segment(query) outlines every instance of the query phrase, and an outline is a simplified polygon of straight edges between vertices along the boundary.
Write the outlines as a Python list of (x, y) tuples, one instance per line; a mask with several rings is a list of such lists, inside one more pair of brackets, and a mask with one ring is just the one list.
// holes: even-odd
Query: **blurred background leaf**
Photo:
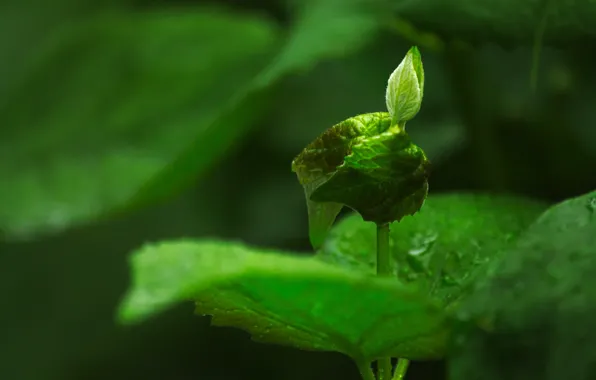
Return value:
[[(543, 27), (545, 40), (552, 43), (564, 44), (584, 39), (590, 39), (596, 37), (596, 9), (593, 0), (485, 0), (480, 2), (473, 0), (455, 0), (447, 2), (440, 0), (405, 0), (393, 2), (395, 12), (405, 19), (415, 22), (418, 26), (442, 35), (477, 42), (499, 42), (511, 45), (517, 43), (527, 44), (533, 42), (538, 31)], [(544, 23), (546, 27), (540, 25)]]
[[(0, 196), (3, 200), (0, 215), (0, 225), (8, 234), (27, 235), (42, 229), (57, 229), (100, 216), (114, 208), (122, 207), (134, 197), (139, 187), (156, 175), (183, 151), (192, 140), (206, 133), (225, 107), (246, 90), (271, 53), (275, 42), (275, 28), (261, 20), (218, 12), (194, 10), (185, 12), (146, 12), (135, 14), (110, 13), (72, 25), (56, 33), (33, 64), (29, 76), (2, 106), (0, 116), (3, 124), (1, 174), (3, 181)], [(204, 138), (198, 148), (203, 159), (211, 156), (214, 142)], [(229, 123), (246, 126), (252, 115), (244, 112)], [(223, 76), (228, 77), (226, 83), (219, 80)]]
[(464, 321), (488, 320), (489, 329), (471, 324), (462, 324), (454, 335), (455, 349), (450, 358), (450, 373), (453, 379), (517, 379), (536, 378), (552, 380), (567, 376), (577, 379), (590, 379), (595, 377), (596, 351), (592, 343), (596, 340), (596, 333), (592, 328), (596, 298), (596, 233), (596, 220), (593, 215), (596, 210), (596, 192), (591, 192), (555, 205), (541, 215), (503, 256), (489, 264), (485, 275), (468, 298), (464, 299), (457, 315)]

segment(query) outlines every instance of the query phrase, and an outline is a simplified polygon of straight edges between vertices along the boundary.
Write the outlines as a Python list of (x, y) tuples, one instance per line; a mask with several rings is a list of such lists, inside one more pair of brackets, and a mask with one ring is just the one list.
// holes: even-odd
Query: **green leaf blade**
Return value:
[(389, 124), (383, 123), (383, 118), (376, 118), (373, 113), (368, 116), (355, 117), (338, 124), (327, 130), (305, 148), (292, 162), (292, 171), (296, 173), (300, 183), (304, 188), (309, 220), (309, 236), (312, 246), (316, 249), (321, 245), (329, 229), (343, 206), (342, 204), (333, 201), (317, 202), (310, 199), (313, 193), (332, 176), (337, 169), (344, 161), (345, 157), (350, 151), (355, 140), (371, 132), (370, 129), (387, 129)]
[(248, 331), (259, 341), (289, 345), (310, 350), (339, 351), (357, 360), (364, 358), (370, 360), (387, 355), (416, 358), (438, 357), (442, 355), (447, 334), (447, 320), (440, 310), (422, 294), (388, 279), (381, 279), (337, 268), (312, 258), (300, 258), (274, 252), (252, 249), (240, 244), (211, 241), (203, 242), (182, 241), (165, 243), (143, 248), (133, 255), (133, 286), (123, 302), (119, 312), (121, 322), (137, 322), (176, 303), (195, 299), (198, 314), (213, 314), (213, 324), (238, 327)]
[(387, 10), (385, 1), (326, 1), (310, 0), (299, 5), (300, 10), (287, 39), (282, 41), (277, 25), (265, 18), (199, 6), (185, 12), (167, 11), (137, 12), (119, 9), (64, 25), (64, 29), (48, 36), (35, 60), (20, 71), (19, 79), (11, 82), (10, 93), (4, 91), (0, 104), (0, 122), (6, 126), (0, 135), (0, 176), (3, 180), (0, 190), (0, 229), (7, 240), (20, 240), (59, 232), (69, 227), (111, 217), (167, 198), (191, 185), (228, 151), (234, 148), (270, 104), (272, 87), (280, 77), (296, 70), (309, 70), (319, 61), (352, 53), (367, 43), (381, 26), (379, 21)]
[(331, 211), (331, 204), (341, 204), (352, 208), (358, 212), (368, 221), (379, 223), (386, 223), (401, 219), (418, 211), (427, 195), (430, 163), (422, 149), (412, 143), (403, 128), (391, 128), (391, 117), (388, 113), (378, 112), (352, 117), (330, 128), (305, 148), (292, 163), (292, 168), (304, 188), (309, 212), (309, 220), (311, 239), (319, 243), (340, 210), (333, 209), (324, 222), (314, 217), (323, 213), (310, 211), (322, 206)]
[[(489, 262), (503, 253), (521, 231), (529, 225), (547, 207), (540, 202), (507, 196), (494, 196), (479, 194), (444, 194), (429, 197), (419, 213), (398, 223), (391, 224), (390, 242), (394, 273), (402, 282), (417, 286), (423, 291), (431, 294), (446, 306), (458, 300)], [(316, 253), (319, 259), (342, 267), (373, 274), (376, 266), (375, 226), (354, 215), (344, 219), (333, 228), (322, 248)]]
[[(240, 133), (247, 128), (260, 109), (243, 111), (228, 119), (226, 129), (211, 127), (226, 113), (236, 109), (247, 95), (254, 77), (259, 73), (275, 51), (277, 40), (275, 27), (263, 19), (200, 8), (192, 12), (146, 12), (138, 13), (112, 12), (71, 25), (49, 37), (35, 60), (27, 68), (27, 75), (0, 106), (0, 123), (11, 127), (3, 129), (0, 138), (0, 176), (3, 180), (0, 189), (0, 228), (9, 239), (26, 239), (35, 235), (56, 232), (73, 225), (89, 222), (169, 193), (184, 181), (195, 176)], [(185, 165), (177, 166), (166, 185), (157, 192), (144, 188), (165, 172), (197, 140), (202, 148)]]
[(402, 125), (413, 118), (420, 110), (423, 97), (424, 85), (424, 72), (420, 53), (417, 47), (412, 47), (408, 52), (402, 61), (389, 77), (386, 92), (386, 105), (392, 120), (391, 124), (395, 126)]
[[(596, 344), (596, 332), (591, 328), (596, 310), (596, 218), (594, 206), (596, 191), (558, 203), (547, 210), (519, 237), (516, 243), (499, 259), (490, 264), (487, 274), (474, 290), (462, 303), (457, 312), (460, 323), (457, 329), (458, 338), (449, 364), (451, 377), (466, 380), (476, 379), (537, 378), (552, 380), (563, 377), (589, 379), (596, 377), (594, 352), (591, 348)], [(500, 365), (489, 359), (514, 352), (522, 354), (523, 360), (504, 366)]]
[(430, 168), (430, 163), (422, 150), (411, 142), (407, 134), (402, 132), (385, 132), (379, 135), (363, 139), (352, 146), (351, 153), (346, 157), (344, 162), (327, 182), (318, 187), (311, 197), (312, 201), (327, 201), (332, 199), (346, 205), (359, 212), (364, 220), (382, 224), (400, 220), (407, 215), (412, 215), (418, 211), (424, 202), (428, 189), (428, 179)]

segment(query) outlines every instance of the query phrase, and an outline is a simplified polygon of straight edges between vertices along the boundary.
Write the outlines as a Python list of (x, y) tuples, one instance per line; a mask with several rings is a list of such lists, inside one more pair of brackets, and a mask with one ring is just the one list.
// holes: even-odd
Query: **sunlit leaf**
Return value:
[(252, 249), (240, 244), (212, 241), (178, 241), (146, 246), (132, 256), (133, 284), (120, 309), (120, 318), (127, 322), (137, 322), (181, 301), (196, 300), (197, 313), (212, 315), (214, 325), (238, 327), (249, 331), (257, 341), (289, 345), (303, 349), (341, 352), (359, 361), (370, 360), (386, 355), (414, 358), (429, 358), (442, 356), (447, 332), (447, 321), (441, 311), (424, 295), (408, 288), (394, 280), (377, 278), (336, 267), (312, 258), (303, 258), (270, 251)]
[(420, 53), (417, 47), (412, 47), (408, 52), (402, 61), (389, 77), (388, 84), (386, 91), (386, 105), (390, 115), (392, 116), (392, 124), (398, 125), (410, 120), (419, 112), (422, 102), (424, 90), (424, 72)]
[[(331, 225), (340, 209), (335, 204), (346, 205), (360, 213), (365, 220), (377, 223), (386, 223), (401, 219), (418, 211), (424, 200), (428, 189), (429, 162), (422, 150), (411, 142), (406, 132), (398, 126), (391, 127), (391, 116), (387, 113), (371, 113), (357, 116), (346, 120), (330, 128), (304, 149), (292, 163), (292, 170), (297, 173), (299, 181), (304, 187), (308, 207), (311, 242), (316, 249), (327, 231), (319, 229)], [(329, 209), (322, 211), (323, 206)], [(319, 218), (328, 218), (323, 221)]]
[[(345, 119), (347, 115), (360, 114), (370, 110), (383, 110), (383, 100), (379, 95), (380, 89), (387, 85), (387, 74), (391, 72), (403, 57), (403, 52), (408, 50), (408, 45), (389, 37), (376, 39), (373, 43), (354, 55), (322, 64), (306, 74), (291, 77), (284, 81), (283, 86), (276, 99), (276, 107), (271, 110), (272, 117), (276, 122), (276, 126), (261, 135), (270, 148), (281, 154), (300, 151), (327, 127)], [(461, 146), (465, 136), (464, 129), (457, 116), (457, 108), (452, 106), (453, 99), (448, 82), (449, 78), (443, 74), (444, 67), (440, 56), (429, 54), (425, 56), (424, 67), (425, 71), (432, 80), (425, 85), (424, 106), (419, 114), (407, 126), (408, 133), (413, 141), (422, 148), (433, 164), (441, 164), (444, 160)]]

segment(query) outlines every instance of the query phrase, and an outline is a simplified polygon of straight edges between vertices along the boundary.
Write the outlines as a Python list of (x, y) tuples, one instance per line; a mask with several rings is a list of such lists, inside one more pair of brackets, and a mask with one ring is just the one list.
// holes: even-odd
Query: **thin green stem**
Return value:
[(378, 376), (379, 380), (391, 380), (392, 374), (392, 366), (391, 357), (387, 357), (385, 358), (379, 359), (377, 364), (378, 368)]
[[(382, 276), (391, 276), (392, 272), (391, 267), (391, 259), (389, 243), (389, 238), (390, 228), (389, 224), (379, 224), (377, 227), (377, 275)], [(392, 368), (391, 357), (387, 357), (378, 360), (378, 368), (379, 380), (391, 380), (392, 374)]]
[(372, 370), (370, 363), (366, 362), (357, 362), (358, 368), (362, 377), (363, 380), (375, 380), (375, 376)]
[(391, 380), (403, 380), (405, 377), (409, 364), (409, 360), (401, 358), (402, 359), (399, 359), (397, 364), (393, 379)]
[(536, 92), (537, 87), (539, 66), (540, 60), (541, 50), (543, 43), (543, 39), (546, 29), (548, 21), (548, 17), (551, 12), (554, 5), (555, 1), (551, 0), (543, 0), (544, 5), (543, 14), (535, 31), (534, 40), (532, 51), (532, 66), (530, 76), (530, 84), (532, 92)]

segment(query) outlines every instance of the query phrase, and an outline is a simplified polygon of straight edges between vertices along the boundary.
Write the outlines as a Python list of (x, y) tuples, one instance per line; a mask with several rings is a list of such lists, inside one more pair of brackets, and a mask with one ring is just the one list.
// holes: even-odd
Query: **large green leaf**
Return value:
[(18, 81), (6, 102), (0, 102), (0, 124), (7, 126), (0, 132), (0, 176), (2, 183), (0, 190), (0, 229), (7, 238), (24, 238), (35, 234), (55, 231), (162, 198), (189, 184), (241, 139), (266, 105), (267, 89), (281, 77), (291, 71), (308, 69), (321, 59), (336, 57), (355, 51), (371, 38), (378, 27), (385, 0), (370, 2), (354, 0), (348, 2), (313, 0), (302, 4), (286, 43), (280, 51), (277, 29), (264, 19), (197, 8), (183, 12), (160, 12), (127, 13), (121, 10), (91, 20), (83, 19), (75, 25), (66, 24), (64, 30), (49, 35), (42, 53), (23, 71), (30, 73)]
[(198, 313), (213, 315), (213, 324), (239, 327), (249, 331), (259, 341), (290, 345), (307, 350), (339, 351), (359, 361), (372, 360), (386, 355), (413, 358), (433, 358), (443, 354), (447, 321), (440, 309), (424, 295), (390, 279), (375, 278), (324, 263), (319, 260), (248, 248), (240, 244), (214, 241), (179, 241), (147, 246), (134, 253), (132, 260), (133, 284), (120, 309), (120, 318), (127, 322), (137, 322), (178, 302), (195, 299)]
[(245, 127), (255, 112), (250, 110), (227, 117), (231, 127), (213, 132), (213, 123), (225, 112), (232, 112), (238, 96), (245, 91), (273, 53), (276, 41), (274, 28), (262, 19), (210, 11), (173, 13), (149, 12), (134, 14), (113, 13), (66, 28), (50, 38), (44, 51), (30, 67), (30, 74), (6, 103), (0, 104), (0, 122), (3, 126), (0, 139), (0, 179), (0, 228), (8, 235), (24, 236), (43, 230), (50, 230), (89, 220), (130, 202), (140, 187), (160, 172), (199, 136), (205, 136), (198, 155), (190, 168), (184, 168), (187, 175), (200, 167), (201, 160), (208, 160), (222, 148), (222, 140), (229, 140), (228, 134)]
[[(476, 276), (477, 270), (502, 252), (519, 233), (533, 221), (546, 206), (539, 202), (514, 197), (464, 193), (429, 196), (420, 212), (397, 223), (391, 224), (390, 243), (394, 274), (403, 282), (412, 284), (448, 304), (458, 299)], [(365, 222), (358, 215), (351, 215), (338, 223), (331, 231), (326, 241), (316, 256), (320, 260), (374, 275), (376, 266), (376, 228), (374, 224)]]
[[(486, 277), (463, 303), (458, 311), (459, 317), (463, 322), (454, 342), (455, 349), (451, 357), (450, 369), (453, 379), (469, 380), (478, 379), (526, 379), (530, 378), (550, 380), (565, 378), (588, 380), (596, 377), (596, 331), (593, 327), (596, 310), (596, 191), (555, 205), (538, 218), (519, 238), (515, 246), (491, 265)], [(481, 322), (473, 324), (468, 321)]]
[[(225, 108), (213, 117), (208, 128), (179, 156), (168, 167), (148, 183), (144, 185), (135, 201), (149, 200), (170, 194), (174, 185), (194, 178), (207, 167), (218, 159), (224, 151), (243, 136), (256, 111), (263, 106), (262, 94), (281, 77), (292, 72), (309, 70), (319, 62), (328, 59), (342, 57), (360, 49), (363, 45), (370, 41), (381, 26), (381, 21), (388, 8), (388, 0), (307, 0), (298, 2), (295, 10), (296, 16), (288, 37), (269, 65), (255, 77), (249, 90), (239, 95), (231, 107)], [(203, 154), (207, 146), (211, 154)]]
[(544, 41), (562, 44), (596, 36), (596, 7), (593, 0), (457, 0), (450, 1), (437, 0), (394, 0), (394, 9), (398, 15), (422, 28), (447, 36), (483, 42), (490, 41), (509, 43), (531, 43), (537, 32), (544, 29)]

